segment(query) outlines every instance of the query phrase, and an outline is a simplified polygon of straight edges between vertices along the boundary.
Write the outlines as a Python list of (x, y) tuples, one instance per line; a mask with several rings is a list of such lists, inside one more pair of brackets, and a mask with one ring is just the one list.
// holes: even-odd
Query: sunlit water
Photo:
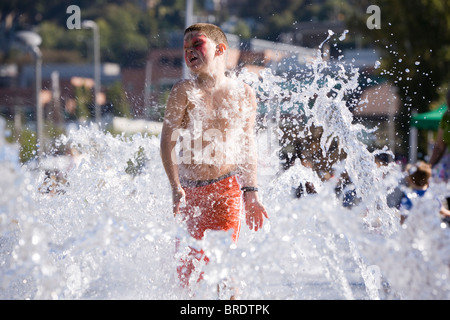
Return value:
[[(60, 143), (78, 149), (80, 156), (58, 165), (64, 167), (67, 183), (57, 186), (49, 193), (43, 193), (44, 170), (18, 165), (16, 151), (3, 143), (0, 152), (0, 299), (208, 299), (227, 298), (227, 292), (217, 293), (217, 284), (226, 280), (239, 288), (239, 297), (243, 299), (450, 299), (450, 232), (441, 223), (433, 197), (449, 195), (449, 187), (445, 184), (434, 183), (425, 198), (417, 200), (404, 226), (400, 227), (397, 209), (387, 206), (386, 195), (397, 187), (402, 176), (401, 170), (394, 164), (377, 169), (373, 154), (358, 139), (367, 128), (352, 123), (352, 116), (345, 104), (345, 95), (357, 89), (358, 71), (342, 63), (333, 68), (319, 56), (309, 66), (292, 79), (289, 88), (285, 87), (286, 79), (265, 69), (260, 80), (245, 71), (238, 77), (255, 87), (262, 102), (272, 102), (281, 110), (309, 102), (314, 97), (314, 106), (303, 110), (309, 123), (324, 128), (322, 147), (325, 152), (334, 136), (348, 157), (335, 165), (336, 176), (345, 169), (351, 177), (361, 202), (352, 208), (344, 207), (335, 192), (336, 178), (323, 183), (313, 171), (298, 164), (286, 171), (280, 170), (277, 156), (276, 131), (261, 130), (258, 134), (260, 195), (270, 217), (263, 230), (253, 232), (243, 225), (237, 246), (231, 244), (229, 234), (210, 231), (202, 242), (195, 242), (187, 236), (183, 224), (172, 216), (170, 188), (159, 156), (159, 137), (140, 135), (114, 137), (92, 126), (81, 127), (60, 138)], [(186, 290), (180, 287), (176, 273), (177, 264), (189, 245), (202, 247), (210, 258), (210, 264), (198, 266), (205, 272), (204, 280)], [(292, 189), (305, 180), (313, 182), (318, 193), (296, 198)], [(181, 238), (181, 249), (175, 252), (175, 240)], [(139, 167), (139, 163), (146, 163), (140, 170), (131, 170)]]

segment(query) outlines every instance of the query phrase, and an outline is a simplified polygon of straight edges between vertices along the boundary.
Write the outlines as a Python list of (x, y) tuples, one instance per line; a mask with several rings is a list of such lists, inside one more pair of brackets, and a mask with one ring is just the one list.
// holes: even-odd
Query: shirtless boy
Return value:
[[(247, 225), (256, 231), (262, 228), (264, 217), (269, 218), (266, 211), (258, 198), (257, 177), (257, 163), (254, 139), (254, 130), (256, 111), (256, 97), (251, 87), (226, 75), (227, 38), (221, 29), (213, 24), (194, 24), (185, 30), (184, 39), (184, 51), (185, 63), (194, 77), (176, 82), (169, 95), (161, 137), (161, 158), (172, 189), (173, 213), (183, 215), (190, 235), (196, 239), (202, 239), (206, 230), (233, 230), (233, 241), (237, 242), (240, 226), (240, 214), (243, 207), (245, 211)], [(182, 280), (188, 283), (190, 270)], [(179, 153), (174, 152), (178, 140), (180, 148)], [(179, 208), (183, 198), (187, 206)]]

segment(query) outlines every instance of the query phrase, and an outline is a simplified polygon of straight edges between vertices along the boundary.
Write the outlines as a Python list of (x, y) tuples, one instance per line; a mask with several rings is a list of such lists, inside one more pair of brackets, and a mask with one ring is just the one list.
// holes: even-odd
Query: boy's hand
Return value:
[(185, 191), (181, 188), (183, 187), (180, 186), (172, 188), (172, 193), (173, 207), (173, 211), (174, 215), (175, 215), (179, 214), (180, 210), (180, 206), (183, 199), (184, 198), (185, 200)]
[(257, 231), (262, 228), (264, 219), (264, 217), (268, 219), (268, 215), (263, 205), (259, 201), (255, 192), (244, 192), (244, 201), (246, 216), (246, 222), (250, 229)]

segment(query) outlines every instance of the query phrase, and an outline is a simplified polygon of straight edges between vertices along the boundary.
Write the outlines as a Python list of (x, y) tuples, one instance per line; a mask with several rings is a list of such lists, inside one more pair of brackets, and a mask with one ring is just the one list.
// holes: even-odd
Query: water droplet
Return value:
[(346, 36), (346, 34), (350, 31), (348, 30), (344, 30), (344, 32), (342, 34), (339, 38), (340, 42), (341, 41), (345, 40)]

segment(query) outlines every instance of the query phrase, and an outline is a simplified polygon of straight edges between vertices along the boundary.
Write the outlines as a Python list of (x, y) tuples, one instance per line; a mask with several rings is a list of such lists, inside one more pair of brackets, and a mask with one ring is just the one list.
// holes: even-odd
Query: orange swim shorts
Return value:
[[(243, 204), (241, 186), (235, 173), (231, 173), (216, 179), (209, 181), (191, 181), (181, 182), (186, 195), (186, 206), (180, 209), (180, 213), (185, 219), (188, 231), (192, 237), (198, 240), (203, 239), (206, 230), (216, 230), (227, 231), (233, 229), (232, 241), (237, 242), (239, 235), (241, 222), (242, 202)], [(208, 264), (209, 260), (204, 254), (203, 250), (198, 250), (191, 247), (191, 251), (186, 259), (181, 260), (182, 264), (177, 268), (179, 277), (184, 285), (188, 285), (190, 276), (194, 269), (192, 259), (203, 260)], [(201, 274), (197, 281), (201, 280)]]

